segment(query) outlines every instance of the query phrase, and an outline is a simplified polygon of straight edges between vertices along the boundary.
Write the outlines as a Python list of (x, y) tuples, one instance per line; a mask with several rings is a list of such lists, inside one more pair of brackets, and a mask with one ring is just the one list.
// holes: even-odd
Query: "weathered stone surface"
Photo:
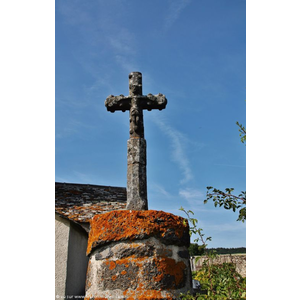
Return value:
[(129, 96), (120, 95), (120, 96), (109, 95), (105, 101), (105, 105), (108, 111), (113, 112), (119, 110), (124, 112), (129, 110), (130, 120), (130, 137), (137, 137), (144, 138), (143, 114), (143, 110), (146, 109), (148, 110), (157, 109), (161, 110), (165, 108), (167, 104), (167, 98), (162, 94), (154, 95), (150, 94), (146, 95), (146, 96), (142, 94), (142, 74), (139, 72), (133, 72), (129, 74)]
[(156, 254), (157, 256), (172, 257), (173, 255), (173, 253), (171, 249), (163, 248), (157, 248), (156, 250)]
[(125, 111), (129, 110), (130, 131), (130, 139), (128, 142), (128, 149), (127, 188), (127, 209), (136, 210), (148, 210), (147, 191), (146, 166), (146, 142), (144, 139), (144, 133), (143, 110), (145, 109), (149, 110), (156, 109), (162, 110), (166, 107), (167, 101), (166, 97), (162, 94), (155, 95), (149, 94), (146, 96), (142, 95), (142, 74), (139, 72), (133, 72), (129, 74), (129, 96), (119, 95), (121, 96), (115, 96), (111, 95), (106, 98), (105, 105), (108, 111), (113, 112), (117, 110)]
[(90, 223), (91, 229), (88, 242), (87, 253), (88, 254), (95, 248), (100, 245), (106, 245), (113, 242), (128, 240), (133, 241), (139, 239), (144, 239), (154, 237), (161, 240), (165, 245), (182, 245), (189, 246), (190, 240), (188, 223), (184, 218), (168, 213), (161, 211), (156, 211), (152, 210), (146, 211), (134, 211), (125, 210), (121, 211), (114, 211), (95, 216)]
[(187, 275), (187, 268), (186, 264), (182, 261), (176, 262), (176, 260), (172, 258), (168, 258), (163, 256), (158, 258), (155, 257), (149, 262), (144, 265), (144, 269), (143, 280), (145, 282), (144, 289), (152, 289), (156, 290), (163, 289), (179, 289), (184, 287), (186, 283)]
[(94, 298), (111, 300), (120, 299), (165, 299), (172, 300), (179, 299), (179, 295), (192, 289), (192, 281), (188, 251), (189, 241), (189, 232), (188, 223), (184, 222), (184, 218), (160, 211), (116, 211), (94, 217), (91, 223), (91, 228), (87, 253), (90, 257), (90, 265), (88, 269), (86, 289), (86, 299)]
[(127, 157), (127, 205), (126, 209), (133, 210), (148, 210), (147, 191), (147, 187), (146, 164), (146, 141), (140, 137), (135, 139), (129, 139), (127, 145), (128, 152)]
[[(90, 256), (90, 267), (88, 269), (87, 280), (86, 299), (96, 298), (97, 297), (110, 300), (117, 299), (164, 299), (173, 300), (178, 299), (180, 292), (185, 293), (191, 289), (191, 277), (189, 259), (182, 259), (176, 253), (181, 252), (188, 251), (187, 247), (183, 246), (169, 245), (163, 245), (159, 239), (152, 237), (146, 240), (143, 240), (116, 242), (110, 245), (112, 256), (101, 260), (96, 259), (97, 254), (103, 250), (99, 247), (92, 252)], [(141, 253), (145, 253), (144, 257)]]
[(125, 257), (133, 256), (138, 258), (140, 257), (153, 256), (154, 254), (154, 250), (155, 250), (153, 245), (150, 245), (146, 243), (147, 244), (138, 244), (133, 246), (132, 244), (126, 244), (120, 249), (116, 255), (119, 259), (121, 259)]
[(139, 268), (134, 262), (117, 260), (115, 261), (111, 260), (107, 260), (102, 264), (102, 268), (98, 269), (97, 275), (98, 283), (98, 288), (105, 290), (112, 290), (117, 289), (126, 290), (130, 288), (134, 289), (137, 287), (138, 283), (137, 273)]
[(108, 247), (104, 248), (101, 252), (96, 253), (95, 258), (97, 260), (108, 258), (112, 256), (113, 256), (113, 254), (110, 248)]

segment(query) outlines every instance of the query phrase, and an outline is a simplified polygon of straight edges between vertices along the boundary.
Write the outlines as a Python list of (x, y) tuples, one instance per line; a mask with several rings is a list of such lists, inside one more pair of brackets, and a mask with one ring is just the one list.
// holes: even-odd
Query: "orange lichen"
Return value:
[(113, 270), (116, 266), (115, 262), (111, 261), (109, 265), (109, 269), (112, 270)]
[(111, 270), (115, 269), (116, 265), (117, 264), (113, 261), (108, 260), (104, 263), (107, 265), (109, 265), (109, 270)]
[(88, 241), (87, 254), (91, 252), (92, 248), (97, 246), (100, 243), (107, 243), (112, 241), (133, 240), (139, 235), (147, 237), (153, 236), (160, 237), (164, 237), (169, 230), (173, 231), (178, 238), (182, 237), (184, 233), (188, 235), (188, 223), (184, 222), (184, 218), (168, 213), (161, 211), (147, 210), (141, 211), (118, 210), (120, 211), (113, 211), (95, 216), (90, 222), (91, 228)]
[(181, 261), (177, 263), (174, 259), (166, 257), (163, 257), (158, 259), (154, 257), (155, 264), (157, 269), (160, 274), (154, 277), (154, 281), (159, 282), (161, 281), (166, 274), (169, 275), (174, 276), (176, 286), (181, 283), (184, 277), (184, 271), (186, 267), (185, 263)]
[(123, 275), (127, 274), (127, 271), (123, 270), (122, 272), (121, 270), (121, 275)]
[(113, 274), (112, 279), (114, 282), (117, 278), (117, 276), (115, 275), (114, 276)]
[(127, 268), (128, 268), (130, 263), (133, 262), (137, 265), (140, 266), (139, 261), (145, 259), (143, 258), (135, 258), (135, 255), (132, 255), (126, 258), (120, 259), (115, 261), (115, 263), (119, 265), (123, 265)]
[(161, 299), (168, 300), (173, 300), (175, 299), (170, 293), (166, 292), (167, 295), (163, 296), (162, 292), (158, 290), (145, 290), (143, 285), (142, 283), (135, 289), (137, 290), (125, 290), (123, 293), (127, 300), (157, 300)]

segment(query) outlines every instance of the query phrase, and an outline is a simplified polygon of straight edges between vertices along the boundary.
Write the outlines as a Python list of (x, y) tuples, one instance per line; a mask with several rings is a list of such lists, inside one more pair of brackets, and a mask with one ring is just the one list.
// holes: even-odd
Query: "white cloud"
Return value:
[(195, 211), (204, 211), (207, 209), (203, 209), (203, 205), (204, 195), (199, 189), (187, 188), (183, 189), (180, 189), (179, 192), (179, 196), (183, 197), (188, 203), (191, 208), (192, 206), (192, 210)]
[(185, 188), (187, 189), (180, 189), (179, 194), (179, 195), (183, 197), (187, 200), (192, 199), (197, 199), (201, 198), (202, 200), (203, 194), (200, 190), (189, 188)]
[(171, 142), (172, 151), (172, 155), (173, 159), (177, 164), (182, 173), (183, 179), (179, 182), (182, 184), (186, 183), (193, 179), (193, 176), (192, 171), (190, 167), (190, 163), (188, 158), (185, 152), (185, 149), (184, 144), (186, 144), (186, 137), (180, 132), (164, 122), (161, 119), (155, 118), (154, 121), (163, 132), (165, 134), (170, 138)]
[(190, 0), (172, 0), (170, 4), (169, 10), (165, 20), (165, 23), (164, 27), (166, 31), (169, 30), (174, 23), (179, 17), (184, 8), (192, 1)]
[(127, 29), (126, 28), (122, 28), (121, 30), (113, 35), (108, 37), (110, 44), (115, 51), (119, 53), (125, 53), (129, 55), (132, 55), (136, 53), (136, 44), (134, 34)]
[(171, 198), (172, 196), (164, 187), (160, 185), (155, 183), (156, 184), (152, 184), (151, 186), (151, 190), (155, 193), (161, 194), (162, 195), (167, 198)]
[(127, 56), (125, 55), (119, 54), (115, 56), (116, 62), (125, 70), (129, 73), (135, 70), (138, 70), (138, 67), (136, 65), (134, 61)]

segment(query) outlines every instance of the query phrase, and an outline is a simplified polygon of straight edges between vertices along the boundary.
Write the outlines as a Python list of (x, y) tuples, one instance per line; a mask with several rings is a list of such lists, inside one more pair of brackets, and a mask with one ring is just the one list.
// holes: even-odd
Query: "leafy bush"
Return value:
[(193, 296), (192, 294), (182, 295), (180, 299), (185, 300), (189, 299), (200, 300), (206, 299), (209, 300), (242, 300), (246, 299), (246, 279), (239, 275), (235, 270), (234, 264), (230, 263), (225, 263), (218, 265), (213, 265), (206, 263), (200, 271), (193, 272), (193, 278), (201, 283), (201, 290), (202, 291)]
[[(203, 300), (205, 299), (210, 300), (246, 300), (246, 278), (243, 278), (240, 274), (236, 272), (234, 263), (225, 263), (216, 265), (211, 263), (209, 259), (217, 257), (215, 249), (206, 253), (208, 258), (204, 263), (201, 270), (193, 272), (193, 279), (194, 279), (200, 282), (201, 291), (195, 295), (187, 294), (181, 294), (180, 300)], [(188, 221), (190, 225), (190, 235), (194, 234), (198, 234), (199, 238), (195, 238), (194, 242), (198, 242), (200, 240), (202, 243), (201, 247), (195, 243), (194, 250), (204, 253), (205, 250), (208, 250), (206, 242), (212, 238), (210, 237), (204, 239), (203, 229), (197, 227), (198, 220), (190, 217), (194, 214), (191, 210), (187, 211), (181, 207), (180, 210), (184, 212), (187, 216)]]

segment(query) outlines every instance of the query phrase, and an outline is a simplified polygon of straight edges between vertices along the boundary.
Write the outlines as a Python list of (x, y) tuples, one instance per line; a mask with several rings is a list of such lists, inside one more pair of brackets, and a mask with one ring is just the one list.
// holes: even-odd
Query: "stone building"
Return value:
[(126, 209), (127, 197), (126, 188), (83, 184), (56, 183), (55, 202), (55, 227), (56, 231), (55, 250), (56, 259), (55, 268), (56, 299), (106, 299), (110, 300), (119, 299), (178, 299), (178, 295), (191, 289), (191, 276), (188, 249), (190, 241), (188, 226), (182, 217), (176, 216), (162, 211), (146, 210), (134, 211)]
[(85, 296), (85, 289), (86, 273), (89, 259), (86, 254), (88, 235), (90, 229), (89, 222), (95, 215), (115, 210), (125, 209), (126, 205), (126, 188), (83, 184), (61, 183), (55, 183), (55, 279), (55, 289), (56, 299), (70, 298), (75, 295), (80, 296)]

